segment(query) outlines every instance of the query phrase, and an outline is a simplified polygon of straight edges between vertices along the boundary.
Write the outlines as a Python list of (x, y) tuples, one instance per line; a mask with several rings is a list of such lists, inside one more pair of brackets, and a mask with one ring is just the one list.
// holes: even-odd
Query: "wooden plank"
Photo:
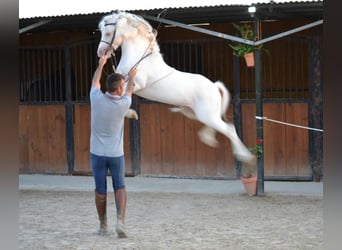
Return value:
[(142, 123), (141, 124), (141, 135), (142, 169), (142, 174), (161, 174), (161, 157), (160, 150), (161, 146), (160, 129), (160, 118), (159, 120), (160, 112), (160, 105), (156, 104), (141, 104), (140, 106), (141, 110), (140, 114)]
[(19, 106), (19, 121), (21, 121), (19, 125), (19, 137), (20, 149), (24, 151), (19, 154), (20, 160), (19, 172), (23, 173), (67, 173), (67, 169), (65, 123), (65, 107), (62, 105), (35, 105), (33, 106)]
[(131, 163), (130, 152), (130, 137), (131, 133), (130, 132), (130, 128), (129, 124), (130, 120), (129, 118), (125, 118), (124, 123), (124, 143), (123, 145), (124, 149), (124, 153), (126, 172), (125, 170), (126, 175), (131, 175), (133, 172)]
[(150, 133), (149, 131), (151, 127), (150, 114), (150, 105), (146, 104), (140, 104), (140, 117), (139, 117), (141, 133), (141, 172), (142, 174), (151, 173), (151, 167), (150, 163), (151, 155), (151, 149), (149, 145), (151, 145), (151, 140)]
[(186, 175), (186, 171), (185, 152), (185, 132), (186, 134), (185, 122), (184, 122), (186, 118), (182, 115), (178, 113), (173, 113), (169, 112), (172, 118), (172, 123), (171, 125), (173, 129), (174, 134), (173, 141), (173, 156), (172, 156), (174, 160), (174, 175), (178, 175), (182, 176)]
[[(265, 176), (286, 175), (286, 141), (285, 126), (275, 123), (265, 121), (263, 122), (264, 130), (264, 170)], [(271, 119), (283, 121), (285, 120), (285, 107), (283, 103), (265, 103), (263, 109), (264, 107), (264, 116), (271, 118)]]
[[(220, 147), (216, 148), (211, 147), (205, 144), (204, 144), (206, 147), (205, 156), (204, 172), (204, 176), (208, 176), (208, 177), (212, 176), (217, 176), (217, 160), (218, 152), (219, 152), (221, 148)], [(202, 144), (204, 143), (202, 142), (201, 142)], [(217, 134), (216, 135), (217, 137)]]
[(77, 172), (92, 173), (90, 161), (90, 104), (78, 104), (74, 106), (74, 130), (75, 164), (74, 171)]
[(67, 166), (64, 165), (63, 157), (67, 160), (67, 156), (64, 148), (59, 145), (66, 145), (66, 134), (62, 133), (66, 130), (65, 123), (65, 108), (62, 106), (56, 106), (54, 107), (49, 107), (47, 111), (50, 115), (44, 116), (48, 118), (46, 122), (45, 129), (48, 143), (47, 147), (48, 153), (47, 163), (49, 167), (49, 172), (64, 172), (65, 167), (67, 172)]
[(161, 105), (155, 104), (154, 103), (151, 107), (152, 127), (151, 125), (150, 131), (150, 135), (153, 140), (151, 145), (153, 152), (151, 159), (151, 163), (152, 171), (157, 174), (162, 174), (161, 163), (162, 159), (161, 154), (161, 143), (160, 122), (160, 114)]
[(196, 144), (199, 143), (197, 132), (196, 127), (197, 129), (197, 122), (194, 121), (187, 118), (184, 118), (184, 143), (182, 147), (182, 148), (184, 152), (184, 162), (185, 166), (184, 172), (185, 170), (185, 176), (195, 176), (196, 170)]
[(253, 103), (243, 103), (242, 106), (242, 140), (247, 147), (250, 147), (254, 145), (256, 141), (256, 126), (255, 113), (256, 115), (255, 108), (255, 104)]
[[(198, 136), (197, 137), (196, 135), (195, 144), (195, 176), (205, 176), (207, 166), (206, 159), (206, 153), (209, 148), (210, 147), (201, 142)], [(202, 130), (203, 125), (198, 122), (196, 122), (195, 131), (197, 136), (197, 133), (201, 128)]]
[[(308, 130), (289, 126), (286, 126), (286, 137), (287, 153), (286, 151), (287, 166), (286, 171), (288, 175), (295, 175), (293, 176), (302, 175), (309, 175), (309, 160), (308, 137)], [(308, 126), (308, 109), (306, 103), (286, 103), (286, 122), (303, 126)]]
[[(172, 118), (170, 113), (167, 109), (171, 106), (162, 104), (160, 107), (159, 113), (160, 112), (159, 118), (160, 118), (159, 122), (160, 128), (160, 146), (161, 163), (160, 161), (161, 169), (161, 173), (164, 175), (173, 175), (175, 174), (174, 169), (174, 153), (173, 151), (174, 137), (179, 135), (173, 133), (175, 132), (173, 127), (172, 126)], [(157, 123), (156, 126), (157, 128)]]
[(19, 137), (19, 173), (28, 173), (30, 172), (29, 159), (29, 127), (30, 123), (27, 122), (28, 118), (28, 106), (19, 106), (19, 111), (18, 109), (19, 115), (19, 125), (18, 129)]

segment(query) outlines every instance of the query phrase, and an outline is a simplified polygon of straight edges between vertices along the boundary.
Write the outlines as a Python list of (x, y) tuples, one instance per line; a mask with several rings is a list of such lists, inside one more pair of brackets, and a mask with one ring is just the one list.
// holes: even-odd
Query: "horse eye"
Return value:
[(110, 32), (106, 32), (105, 35), (105, 36), (109, 37), (107, 36), (110, 36), (111, 33)]

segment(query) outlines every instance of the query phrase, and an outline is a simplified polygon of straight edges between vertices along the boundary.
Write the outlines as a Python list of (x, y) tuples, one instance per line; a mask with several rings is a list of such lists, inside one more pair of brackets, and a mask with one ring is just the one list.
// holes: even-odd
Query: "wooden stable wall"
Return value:
[(24, 173), (58, 173), (63, 174), (68, 172), (66, 144), (66, 128), (65, 107), (62, 105), (33, 105), (29, 106), (19, 105), (19, 172)]
[[(139, 111), (140, 121), (140, 142), (141, 158), (140, 173), (146, 175), (231, 178), (235, 178), (235, 168), (234, 159), (232, 155), (230, 141), (218, 133), (217, 137), (221, 146), (217, 148), (212, 148), (205, 145), (198, 139), (197, 132), (202, 125), (196, 121), (190, 120), (177, 113), (171, 113), (168, 109), (170, 105), (155, 103), (142, 103)], [(65, 106), (61, 105), (28, 106), (20, 105), (19, 110), (20, 173), (68, 173), (66, 150)], [(265, 176), (311, 177), (311, 170), (309, 164), (308, 134), (307, 130), (264, 121), (264, 128)], [(90, 108), (89, 104), (74, 104), (74, 153), (75, 157), (73, 173), (91, 174), (89, 158)], [(264, 116), (278, 120), (305, 126), (308, 124), (308, 105), (304, 103), (264, 103)], [(255, 116), (255, 103), (242, 103), (242, 135), (244, 143), (248, 146), (254, 146), (256, 141)], [(128, 120), (125, 120), (125, 144), (126, 174), (133, 174), (130, 159), (130, 133)], [(232, 107), (228, 112), (228, 119), (233, 122)]]
[[(263, 121), (264, 149), (264, 176), (310, 176), (312, 175), (309, 163), (309, 141), (308, 130), (271, 122), (269, 121)], [(308, 126), (308, 107), (307, 103), (264, 103), (263, 108), (263, 116), (278, 121), (285, 121), (288, 123), (304, 126)], [(255, 104), (250, 103), (242, 105), (242, 120), (243, 140), (247, 146), (251, 146), (255, 144), (256, 138), (256, 129), (250, 129), (252, 128), (256, 128), (255, 111)]]
[[(90, 154), (89, 156), (90, 148), (90, 104), (78, 104), (74, 106), (74, 142), (75, 152), (74, 173), (88, 174), (91, 173)], [(130, 153), (129, 126), (127, 118), (125, 121), (124, 136), (125, 140), (124, 144), (124, 148), (126, 165), (126, 172), (128, 175), (132, 173), (130, 161)]]
[[(19, 170), (20, 173), (44, 173), (69, 174), (68, 170), (66, 142), (66, 132), (65, 105), (19, 105), (19, 161), (20, 165)], [(91, 170), (89, 150), (90, 128), (90, 104), (78, 104), (74, 106), (74, 153), (75, 157), (73, 174), (81, 173), (82, 174), (91, 174)], [(131, 173), (130, 165), (129, 130), (128, 123), (126, 120), (125, 125), (125, 157), (127, 165), (126, 173)]]
[(217, 148), (212, 148), (202, 143), (197, 136), (197, 131), (203, 126), (199, 122), (188, 119), (178, 113), (173, 113), (168, 110), (171, 105), (153, 103), (155, 104), (140, 104), (140, 111), (141, 133), (141, 156), (142, 160), (141, 169), (142, 174), (162, 175), (220, 177), (233, 177), (235, 172), (234, 165), (234, 160), (231, 153), (230, 141), (221, 135), (216, 136), (220, 143), (221, 147)]

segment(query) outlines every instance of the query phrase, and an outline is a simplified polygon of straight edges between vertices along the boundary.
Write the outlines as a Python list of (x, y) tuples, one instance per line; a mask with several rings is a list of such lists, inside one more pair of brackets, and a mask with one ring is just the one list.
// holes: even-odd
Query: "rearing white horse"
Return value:
[(255, 157), (246, 147), (241, 141), (237, 134), (233, 124), (223, 121), (222, 117), (224, 117), (230, 101), (230, 96), (229, 92), (223, 83), (218, 80), (214, 83), (202, 75), (184, 72), (174, 69), (165, 63), (159, 50), (159, 46), (156, 40), (156, 33), (149, 23), (139, 16), (124, 12), (117, 12), (104, 16), (100, 21), (98, 26), (101, 32), (101, 40), (98, 47), (97, 53), (99, 57), (107, 54), (109, 58), (111, 52), (121, 46), (121, 59), (115, 71), (127, 76), (130, 70), (137, 68), (137, 73), (134, 79), (135, 84), (133, 93), (147, 99), (169, 104), (176, 106), (170, 110), (176, 112), (180, 112), (190, 119), (194, 119), (199, 121), (205, 125), (198, 133), (199, 137), (203, 143), (213, 147), (218, 147), (218, 142), (216, 139), (216, 130), (230, 139), (234, 156), (239, 160), (248, 164), (255, 164)]

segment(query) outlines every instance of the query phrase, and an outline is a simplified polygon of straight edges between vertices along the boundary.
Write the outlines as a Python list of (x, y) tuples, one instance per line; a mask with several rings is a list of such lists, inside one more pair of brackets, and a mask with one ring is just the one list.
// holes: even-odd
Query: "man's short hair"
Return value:
[(113, 92), (120, 86), (121, 80), (123, 80), (125, 79), (124, 76), (118, 73), (111, 73), (107, 78), (106, 87), (108, 92)]

